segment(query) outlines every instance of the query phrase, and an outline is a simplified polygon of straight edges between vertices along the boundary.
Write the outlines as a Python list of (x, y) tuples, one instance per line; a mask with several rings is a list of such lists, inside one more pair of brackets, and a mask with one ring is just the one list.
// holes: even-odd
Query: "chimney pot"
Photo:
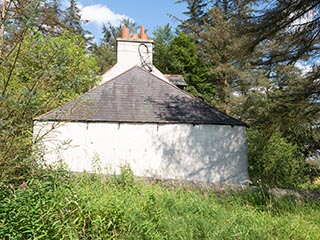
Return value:
[(131, 37), (134, 39), (138, 39), (139, 38), (137, 33), (134, 33), (134, 35), (133, 33)]
[(122, 38), (127, 39), (129, 39), (130, 35), (130, 29), (128, 28), (124, 25), (122, 29)]
[(145, 29), (143, 25), (140, 27), (140, 38), (144, 40), (148, 40), (148, 37), (146, 33), (145, 34)]
[[(144, 27), (139, 27), (141, 32), (135, 30), (131, 30), (131, 34), (126, 26), (122, 26), (122, 32), (124, 33), (121, 38), (117, 38), (117, 65), (126, 66), (133, 65), (137, 65), (145, 67), (149, 70), (152, 65), (153, 55), (153, 46), (154, 42), (148, 39), (145, 33)], [(130, 33), (130, 36), (125, 35)]]

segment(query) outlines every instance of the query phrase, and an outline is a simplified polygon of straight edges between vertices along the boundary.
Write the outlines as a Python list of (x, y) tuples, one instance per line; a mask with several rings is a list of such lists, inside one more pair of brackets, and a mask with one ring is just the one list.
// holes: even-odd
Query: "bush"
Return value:
[(248, 131), (248, 150), (249, 172), (250, 178), (253, 183), (257, 183), (257, 182), (274, 187), (274, 186), (279, 187), (288, 188), (294, 187), (306, 181), (304, 174), (304, 170), (305, 164), (304, 157), (297, 146), (291, 143), (286, 139), (276, 130), (271, 135), (265, 131), (259, 131), (254, 129)]
[(18, 44), (11, 54), (4, 58), (0, 65), (0, 80), (5, 79), (7, 84), (0, 84), (0, 170), (0, 181), (5, 181), (14, 184), (27, 178), (30, 172), (33, 164), (32, 153), (33, 141), (37, 141), (39, 136), (33, 136), (32, 132), (33, 118), (57, 107), (92, 88), (98, 80), (96, 76), (97, 70), (97, 64), (95, 59), (87, 54), (83, 38), (68, 32), (64, 32), (57, 36), (45, 36), (30, 28)]

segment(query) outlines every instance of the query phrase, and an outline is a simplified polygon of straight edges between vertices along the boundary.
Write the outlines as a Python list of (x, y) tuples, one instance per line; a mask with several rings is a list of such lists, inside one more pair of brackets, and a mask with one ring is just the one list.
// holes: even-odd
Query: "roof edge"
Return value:
[(83, 123), (114, 123), (118, 124), (125, 123), (130, 124), (128, 123), (135, 124), (181, 124), (200, 125), (217, 125), (232, 126), (230, 127), (236, 126), (240, 126), (247, 127), (247, 125), (245, 124), (240, 124), (236, 123), (234, 124), (230, 124), (215, 122), (209, 123), (199, 122), (193, 121), (195, 122), (188, 121), (184, 122), (170, 121), (116, 121), (98, 120), (100, 119), (94, 120), (80, 120), (60, 119), (59, 120), (53, 119), (36, 119), (36, 118), (32, 121), (37, 122), (64, 122)]

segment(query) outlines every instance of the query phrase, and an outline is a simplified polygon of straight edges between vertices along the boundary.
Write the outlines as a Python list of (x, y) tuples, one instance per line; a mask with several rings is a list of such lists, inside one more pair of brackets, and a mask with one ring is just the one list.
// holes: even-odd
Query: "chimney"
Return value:
[(143, 68), (148, 71), (155, 76), (161, 79), (170, 83), (169, 79), (162, 74), (153, 64), (153, 55), (154, 41), (149, 39), (145, 31), (144, 25), (140, 27), (140, 34), (130, 34), (130, 29), (124, 25), (122, 28), (122, 33), (120, 38), (117, 38), (117, 63), (113, 67), (103, 74), (101, 84), (109, 81), (125, 71), (136, 65)]
[(153, 64), (153, 48), (154, 44), (153, 40), (149, 40), (147, 35), (145, 32), (144, 26), (140, 26), (140, 34), (132, 34), (130, 37), (130, 29), (123, 25), (122, 32), (122, 37), (117, 39), (117, 65), (126, 66), (137, 65), (142, 67), (152, 72)]

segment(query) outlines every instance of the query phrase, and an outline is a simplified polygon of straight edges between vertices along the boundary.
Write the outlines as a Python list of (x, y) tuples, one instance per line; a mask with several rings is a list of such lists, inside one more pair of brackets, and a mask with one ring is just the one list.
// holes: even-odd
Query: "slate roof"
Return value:
[(237, 125), (244, 125), (246, 124), (229, 116), (211, 107), (169, 83), (153, 75), (147, 71), (137, 66), (135, 66), (111, 80), (97, 87), (75, 99), (67, 103), (61, 107), (35, 118), (35, 120), (42, 121), (68, 121), (91, 122), (113, 122), (148, 123), (181, 123), (204, 124)]

